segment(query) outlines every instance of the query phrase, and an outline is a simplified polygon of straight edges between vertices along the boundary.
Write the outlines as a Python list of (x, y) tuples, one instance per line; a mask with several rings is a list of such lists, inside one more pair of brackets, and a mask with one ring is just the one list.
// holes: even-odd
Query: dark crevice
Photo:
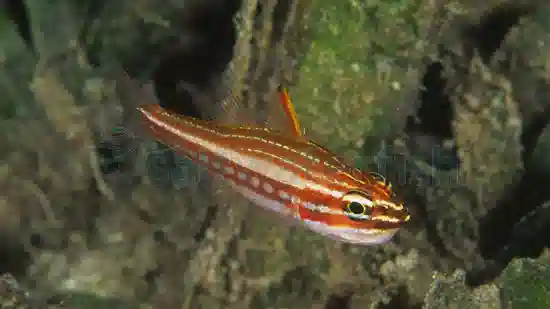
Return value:
[[(420, 106), (415, 115), (408, 117), (405, 129), (407, 136), (407, 146), (415, 158), (420, 159), (435, 168), (441, 167), (440, 157), (434, 157), (433, 150), (437, 148), (441, 150), (441, 145), (445, 139), (453, 139), (452, 120), (454, 116), (451, 101), (445, 90), (447, 82), (443, 75), (443, 65), (439, 62), (434, 62), (429, 64), (422, 79), (422, 87), (419, 94)], [(418, 205), (419, 217), (424, 218), (426, 232), (428, 239), (441, 256), (448, 256), (449, 254), (444, 245), (444, 241), (439, 234), (434, 221), (429, 219), (428, 211), (422, 201), (424, 199), (416, 194), (410, 198), (417, 201), (411, 201)], [(450, 168), (455, 168), (459, 165), (457, 158)], [(409, 175), (409, 177), (414, 177), (418, 178), (418, 175)], [(418, 180), (419, 186), (424, 181)], [(455, 152), (452, 156), (458, 157)]]
[[(502, 199), (480, 222), (480, 238), (479, 245), (481, 254), (486, 258), (494, 258), (498, 256), (502, 248), (508, 244), (513, 233), (515, 224), (521, 220), (526, 215), (550, 198), (546, 188), (547, 182), (532, 173), (527, 172), (516, 187), (505, 195)], [(534, 250), (537, 248), (531, 248), (528, 250)], [(535, 245), (535, 241), (531, 244)]]
[[(521, 138), (523, 148), (522, 157), (525, 164), (525, 173), (517, 186), (503, 197), (496, 207), (491, 210), (482, 220), (480, 226), (480, 247), (482, 255), (488, 258), (493, 258), (500, 254), (500, 249), (510, 242), (514, 229), (515, 223), (518, 222), (544, 202), (550, 199), (550, 193), (547, 189), (547, 183), (545, 175), (540, 175), (536, 168), (531, 162), (531, 156), (537, 144), (539, 138), (550, 121), (550, 108), (546, 108), (546, 110), (539, 114), (523, 130)], [(517, 249), (515, 254), (529, 256), (533, 252), (540, 252), (544, 246), (548, 246), (550, 243), (538, 243), (534, 242), (527, 242), (533, 246), (528, 247), (522, 246), (522, 249)], [(500, 258), (502, 263), (507, 263), (512, 257), (508, 255)]]
[[(152, 77), (155, 87), (155, 91), (160, 105), (176, 113), (198, 118), (203, 118), (203, 106), (197, 106), (196, 93), (180, 87), (182, 83), (192, 86), (200, 95), (210, 90), (212, 79), (222, 73), (233, 56), (233, 49), (236, 39), (236, 31), (233, 19), (241, 4), (241, 0), (231, 0), (227, 1), (211, 1), (197, 2), (184, 12), (178, 28), (181, 28), (182, 34), (181, 38), (170, 47), (160, 58), (159, 64), (155, 69)], [(204, 238), (206, 233), (217, 213), (218, 207), (211, 206), (206, 208), (206, 214), (198, 231), (195, 235), (195, 239), (200, 240)], [(175, 154), (171, 151), (167, 151), (162, 154), (170, 163), (163, 167), (164, 171), (176, 168)]]
[[(550, 247), (550, 238), (546, 237), (550, 234), (550, 208), (544, 204), (539, 204), (531, 199), (531, 202), (537, 207), (528, 207), (533, 209), (531, 212), (524, 215), (519, 222), (511, 222), (511, 227), (505, 225), (507, 220), (498, 221), (494, 228), (501, 230), (497, 233), (491, 233), (493, 239), (482, 239), (487, 242), (482, 244), (489, 247), (484, 250), (493, 249), (490, 256), (485, 258), (491, 258), (482, 268), (469, 270), (467, 282), (470, 286), (477, 286), (487, 283), (500, 274), (512, 259), (517, 258), (538, 258), (545, 248)], [(491, 240), (497, 241), (497, 245), (492, 245)], [(491, 215), (497, 216), (500, 214), (494, 211)], [(537, 190), (542, 190), (541, 185)], [(510, 215), (506, 212), (505, 216)]]
[[(496, 258), (501, 254), (501, 250), (509, 243), (516, 223), (550, 197), (544, 186), (544, 182), (529, 165), (531, 156), (536, 146), (539, 137), (542, 133), (550, 118), (550, 109), (546, 109), (522, 128), (521, 140), (522, 146), (522, 161), (526, 169), (524, 174), (515, 187), (505, 194), (492, 210), (487, 213), (480, 223), (480, 235), (479, 246), (481, 254), (487, 259)], [(477, 49), (483, 60), (488, 61), (495, 49), (499, 47), (509, 30), (519, 22), (521, 18), (534, 11), (535, 6), (509, 6), (496, 9), (484, 19), (480, 25), (468, 29), (468, 34), (471, 39), (478, 47)], [(512, 257), (499, 256), (498, 264), (505, 265)], [(538, 252), (541, 248), (525, 248), (525, 250)], [(481, 282), (488, 278), (481, 278)]]
[(44, 246), (44, 240), (42, 236), (38, 233), (32, 233), (29, 238), (29, 242), (32, 247), (37, 248), (43, 248)]
[(384, 309), (418, 309), (422, 308), (422, 303), (413, 301), (405, 286), (400, 286), (396, 292), (397, 294), (392, 297), (390, 301), (386, 304), (382, 304), (377, 308)]
[(550, 232), (550, 205), (547, 201), (545, 204), (541, 204), (537, 208), (527, 215), (519, 222), (515, 224), (513, 232), (511, 236), (511, 240), (508, 244), (499, 254), (497, 258), (498, 262), (507, 264), (512, 258), (517, 257), (535, 258), (541, 255), (544, 249), (550, 247), (550, 238), (547, 236)]
[(6, 235), (0, 235), (0, 274), (4, 274), (8, 273), (18, 278), (25, 276), (27, 269), (31, 263), (31, 255), (25, 250), (23, 245), (15, 241), (13, 237), (10, 237)]
[(492, 279), (498, 276), (504, 268), (505, 268), (506, 264), (502, 264), (494, 260), (485, 261), (481, 267), (472, 267), (467, 271), (466, 278), (466, 285), (474, 288), (484, 284), (491, 283)]
[(450, 148), (442, 146), (445, 140), (452, 140), (454, 136), (452, 125), (452, 120), (454, 117), (454, 113), (451, 101), (446, 91), (447, 81), (444, 76), (444, 69), (441, 62), (434, 62), (429, 64), (423, 77), (419, 97), (420, 105), (415, 115), (408, 117), (405, 130), (408, 136), (407, 143), (409, 149), (415, 156), (431, 166), (440, 170), (448, 170), (458, 168), (459, 161), (456, 148)]
[(522, 162), (528, 163), (531, 162), (531, 157), (537, 145), (539, 138), (545, 129), (550, 123), (550, 107), (547, 107), (546, 109), (537, 115), (526, 125), (522, 129), (521, 140), (523, 148), (522, 149)]
[[(204, 112), (209, 110), (210, 106), (200, 106), (197, 96), (206, 95), (211, 90), (212, 80), (223, 72), (233, 57), (233, 49), (238, 34), (234, 24), (234, 17), (241, 5), (241, 0), (228, 0), (230, 1), (215, 2), (210, 5), (206, 2), (193, 5), (184, 13), (181, 23), (182, 39), (174, 44), (162, 57), (153, 74), (156, 94), (160, 105), (167, 109), (177, 113), (197, 118), (203, 118), (207, 116)], [(207, 208), (205, 218), (195, 238), (202, 239), (218, 211), (218, 207), (212, 206)], [(274, 18), (279, 21), (284, 21), (283, 15), (286, 15), (290, 7), (290, 1), (284, 1), (277, 4), (274, 13)], [(276, 37), (282, 35), (281, 31), (271, 34)], [(283, 29), (282, 24), (278, 23), (274, 28)], [(175, 153), (167, 152), (165, 156), (172, 157)], [(208, 104), (202, 100), (200, 104)], [(181, 87), (182, 83), (188, 87)]]
[(160, 103), (163, 107), (178, 113), (199, 118), (203, 116), (199, 107), (194, 99), (196, 94), (180, 87), (181, 83), (189, 84), (200, 92), (207, 92), (212, 78), (224, 71), (233, 55), (233, 49), (236, 39), (236, 30), (233, 22), (233, 18), (240, 6), (240, 0), (229, 0), (231, 1), (216, 2), (220, 5), (199, 5), (186, 14), (181, 26), (186, 38), (177, 43), (167, 52), (162, 56), (159, 64), (154, 72), (153, 77), (156, 93)]
[[(446, 90), (450, 81), (444, 75), (444, 65), (440, 62), (432, 62), (428, 66), (422, 80), (422, 87), (419, 98), (421, 104), (416, 114), (408, 118), (405, 130), (408, 136), (411, 153), (439, 170), (446, 170), (458, 167), (459, 163), (456, 147), (440, 154), (434, 154), (434, 149), (440, 149), (444, 140), (455, 139), (452, 124), (454, 117), (454, 112), (451, 100)], [(477, 53), (487, 65), (492, 57), (501, 45), (511, 28), (517, 24), (523, 16), (533, 11), (534, 6), (514, 6), (506, 5), (492, 10), (480, 19), (478, 23), (464, 27), (462, 38), (463, 42), (463, 52), (461, 56), (450, 54), (451, 67), (460, 71), (473, 57)], [(491, 213), (487, 216), (482, 224), (480, 246), (484, 255), (488, 257), (496, 255), (508, 239), (509, 233), (504, 232), (530, 210), (516, 205), (537, 205), (545, 199), (535, 194), (525, 194), (534, 188), (531, 180), (527, 177), (521, 181), (519, 186), (504, 199), (502, 203)], [(546, 124), (548, 117), (544, 114), (539, 121), (535, 121), (530, 127), (525, 129), (521, 139), (525, 148), (524, 158), (529, 157), (536, 142), (535, 137), (539, 136)], [(430, 242), (445, 256), (444, 242), (438, 234), (433, 222), (426, 222)], [(441, 158), (441, 154), (448, 159), (451, 164), (447, 165)], [(440, 57), (449, 56), (442, 47)]]
[(490, 62), (491, 58), (501, 45), (511, 28), (518, 24), (521, 18), (530, 13), (535, 9), (535, 5), (504, 5), (491, 10), (491, 11), (481, 18), (479, 22), (466, 28), (464, 32), (465, 44), (465, 49), (470, 56), (475, 50), (486, 64)]
[[(429, 64), (423, 77), (419, 98), (420, 106), (415, 115), (408, 118), (405, 130), (410, 135), (425, 135), (435, 138), (431, 140), (441, 141), (454, 138), (452, 123), (454, 113), (450, 97), (446, 90), (448, 81), (444, 74), (444, 68), (441, 62), (437, 61)], [(476, 50), (487, 64), (499, 47), (510, 29), (526, 14), (532, 11), (532, 7), (503, 6), (495, 9), (481, 19), (479, 23), (465, 27), (463, 34), (465, 56), (466, 60), (470, 59)], [(446, 53), (442, 50), (439, 55), (443, 57)], [(436, 168), (439, 162), (432, 162)], [(432, 146), (438, 145), (435, 141)], [(431, 152), (434, 148), (427, 150)]]
[[(526, 169), (524, 175), (515, 186), (508, 191), (494, 207), (480, 221), (478, 245), (482, 256), (488, 260), (492, 259), (484, 269), (474, 270), (469, 273), (469, 283), (474, 285), (486, 282), (497, 276), (512, 258), (516, 256), (531, 256), (541, 252), (543, 247), (548, 246), (548, 242), (529, 241), (525, 239), (524, 243), (529, 245), (514, 246), (510, 247), (510, 242), (514, 237), (516, 224), (550, 197), (544, 186), (545, 181), (539, 177), (535, 171), (529, 167), (530, 158), (539, 137), (550, 119), (550, 109), (540, 114), (533, 121), (523, 126), (521, 135), (522, 151), (522, 160)], [(526, 15), (532, 12), (536, 6), (532, 6), (506, 6), (495, 9), (484, 17), (479, 24), (467, 28), (465, 33), (467, 53), (476, 51), (487, 64), (510, 30)]]
[(420, 91), (420, 106), (415, 117), (409, 117), (407, 121), (407, 132), (417, 131), (434, 136), (440, 139), (448, 139), (453, 137), (451, 122), (453, 118), (453, 111), (451, 101), (447, 93), (445, 93), (446, 81), (443, 75), (443, 65), (439, 62), (434, 62), (429, 64), (422, 79), (422, 87)]
[(4, 10), (6, 11), (7, 15), (16, 26), (18, 32), (22, 39), (23, 39), (30, 49), (34, 51), (34, 45), (32, 39), (29, 18), (27, 10), (24, 1), (20, 0), (7, 0), (3, 1), (4, 5)]
[(324, 309), (349, 309), (351, 305), (351, 299), (353, 295), (351, 292), (347, 292), (349, 293), (340, 294), (336, 294), (330, 295), (324, 307)]

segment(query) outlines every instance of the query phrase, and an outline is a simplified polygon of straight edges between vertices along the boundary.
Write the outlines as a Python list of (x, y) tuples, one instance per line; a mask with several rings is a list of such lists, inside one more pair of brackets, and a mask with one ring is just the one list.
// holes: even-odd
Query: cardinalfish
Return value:
[(255, 205), (279, 214), (285, 219), (294, 221), (313, 231), (336, 240), (360, 245), (379, 244), (389, 241), (403, 224), (409, 220), (409, 215), (393, 193), (390, 184), (376, 174), (363, 172), (349, 165), (325, 148), (306, 138), (303, 134), (287, 91), (281, 86), (278, 91), (278, 104), (282, 109), (281, 113), (287, 124), (284, 130), (254, 125), (236, 125), (194, 118), (174, 113), (154, 103), (137, 107), (147, 131), (154, 139), (170, 147), (177, 153), (187, 157), (213, 174), (220, 176), (235, 190)]

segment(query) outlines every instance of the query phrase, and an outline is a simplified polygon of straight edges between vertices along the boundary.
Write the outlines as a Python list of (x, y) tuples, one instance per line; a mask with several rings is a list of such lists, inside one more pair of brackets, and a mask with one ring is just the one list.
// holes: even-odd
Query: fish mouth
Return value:
[(393, 229), (377, 230), (366, 230), (356, 229), (344, 231), (340, 231), (340, 233), (334, 234), (332, 238), (336, 240), (357, 245), (376, 245), (385, 243), (391, 240), (398, 230), (398, 227)]

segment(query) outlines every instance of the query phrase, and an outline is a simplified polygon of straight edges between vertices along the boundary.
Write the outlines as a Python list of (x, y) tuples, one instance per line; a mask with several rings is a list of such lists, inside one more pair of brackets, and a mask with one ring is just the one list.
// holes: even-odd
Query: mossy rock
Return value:
[(499, 308), (499, 301), (498, 288), (493, 284), (489, 284), (481, 286), (475, 289), (470, 288), (466, 284), (466, 276), (465, 272), (461, 270), (457, 270), (452, 276), (435, 275), (429, 291), (425, 297), (423, 309), (454, 309), (452, 308), (461, 309), (495, 309)]
[(469, 287), (466, 283), (466, 275), (464, 271), (458, 270), (451, 276), (436, 274), (429, 290), (425, 297), (423, 309), (454, 308), (483, 308), (532, 309), (550, 308), (550, 253), (548, 249), (540, 258), (536, 259), (525, 258), (515, 259), (505, 268), (500, 276), (493, 282), (474, 288)]
[(514, 309), (523, 308), (527, 309), (534, 308), (550, 308), (550, 252), (547, 251), (540, 259), (532, 259), (526, 258), (513, 260), (507, 268), (503, 272), (500, 279), (502, 301), (506, 308)]

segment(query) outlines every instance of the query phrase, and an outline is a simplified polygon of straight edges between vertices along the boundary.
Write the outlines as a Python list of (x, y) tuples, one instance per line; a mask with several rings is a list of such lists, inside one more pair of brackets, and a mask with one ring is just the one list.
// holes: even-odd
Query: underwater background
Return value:
[[(458, 308), (550, 308), (550, 107), (550, 5), (540, 1), (480, 0), (166, 0), (80, 0), (2, 0), (0, 14), (0, 308), (239, 308), (399, 309)], [(335, 242), (304, 229), (290, 228), (257, 213), (243, 200), (217, 200), (215, 183), (199, 168), (137, 132), (130, 109), (144, 102), (118, 82), (125, 72), (140, 83), (153, 85), (160, 104), (180, 113), (197, 117), (217, 103), (212, 97), (230, 67), (234, 83), (257, 99), (274, 80), (288, 87), (300, 121), (308, 136), (361, 168), (384, 175), (403, 199), (413, 218), (390, 243), (364, 248)], [(192, 85), (205, 99), (184, 89), (182, 83)]]

